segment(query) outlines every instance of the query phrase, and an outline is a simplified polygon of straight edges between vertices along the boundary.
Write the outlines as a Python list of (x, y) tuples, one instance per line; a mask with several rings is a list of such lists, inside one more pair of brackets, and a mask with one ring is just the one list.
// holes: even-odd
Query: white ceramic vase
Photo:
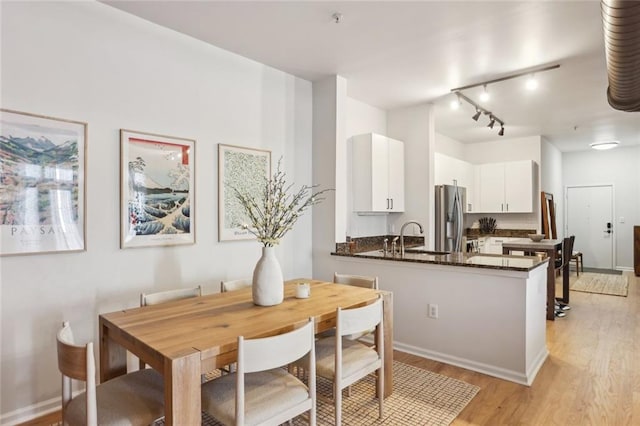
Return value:
[(254, 304), (261, 306), (272, 306), (282, 303), (284, 292), (284, 284), (283, 277), (280, 265), (275, 255), (274, 247), (262, 247), (262, 256), (257, 263), (253, 273), (252, 294)]

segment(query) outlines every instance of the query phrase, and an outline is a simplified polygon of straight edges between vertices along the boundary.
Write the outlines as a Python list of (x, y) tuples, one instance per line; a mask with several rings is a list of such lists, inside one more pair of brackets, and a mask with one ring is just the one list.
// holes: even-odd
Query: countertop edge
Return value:
[[(360, 253), (351, 254), (347, 253), (330, 252), (331, 256), (347, 257), (359, 259), (367, 259), (388, 261), (405, 262), (424, 264), (440, 265), (457, 267), (476, 268), (498, 270), (511, 271), (528, 272), (546, 263), (550, 260), (546, 258), (530, 267), (505, 266), (474, 264), (470, 264), (452, 260), (449, 255), (437, 256), (443, 259), (416, 259), (392, 257), (370, 256)], [(522, 256), (502, 255), (481, 254), (482, 256), (495, 257), (520, 257)], [(476, 254), (471, 254), (463, 253), (463, 258), (466, 259)]]

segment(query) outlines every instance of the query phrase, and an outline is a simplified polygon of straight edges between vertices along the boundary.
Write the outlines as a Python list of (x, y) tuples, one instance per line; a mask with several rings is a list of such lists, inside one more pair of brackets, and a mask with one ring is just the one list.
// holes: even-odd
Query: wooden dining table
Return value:
[[(256, 338), (280, 334), (304, 325), (310, 316), (314, 318), (317, 333), (336, 327), (336, 308), (353, 308), (371, 304), (382, 294), (384, 315), (383, 320), (385, 382), (384, 396), (390, 396), (393, 388), (393, 345), (392, 294), (388, 292), (308, 279), (298, 279), (285, 282), (283, 304), (267, 307), (253, 305), (250, 288), (169, 302), (162, 304), (129, 309), (99, 315), (100, 349), (100, 378), (102, 382), (126, 373), (126, 350), (131, 352), (164, 376), (165, 408), (165, 424), (201, 424), (201, 374), (208, 373), (237, 361), (237, 337)], [(310, 282), (311, 294), (309, 298), (299, 299), (295, 297), (296, 284), (300, 282)]]
[[(527, 238), (528, 239), (519, 239), (503, 243), (503, 254), (509, 254), (513, 251), (523, 251), (530, 254), (540, 252), (544, 253), (549, 259), (547, 270), (547, 303), (546, 320), (555, 321), (556, 280), (555, 275), (555, 264), (558, 253), (562, 247), (563, 239), (544, 239), (538, 242), (535, 242)], [(563, 267), (563, 286), (562, 301), (567, 304), (569, 303), (569, 264), (567, 261)]]

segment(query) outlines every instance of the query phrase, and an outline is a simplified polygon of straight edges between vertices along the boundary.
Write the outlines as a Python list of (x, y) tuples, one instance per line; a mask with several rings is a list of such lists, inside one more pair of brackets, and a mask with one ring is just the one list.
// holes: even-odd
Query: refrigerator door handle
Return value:
[(462, 234), (463, 226), (462, 222), (463, 218), (462, 211), (462, 203), (461, 199), (460, 194), (456, 187), (454, 198), (454, 203), (456, 211), (456, 215), (455, 219), (456, 223), (456, 227), (454, 243), (454, 252), (460, 252), (461, 250)]

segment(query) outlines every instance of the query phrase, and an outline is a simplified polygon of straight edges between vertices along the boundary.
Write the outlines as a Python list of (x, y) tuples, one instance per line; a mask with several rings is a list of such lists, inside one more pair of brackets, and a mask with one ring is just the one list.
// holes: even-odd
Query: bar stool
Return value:
[(583, 263), (583, 254), (579, 251), (574, 251), (572, 252), (571, 261), (576, 261), (576, 271), (578, 277), (580, 272), (584, 272)]

